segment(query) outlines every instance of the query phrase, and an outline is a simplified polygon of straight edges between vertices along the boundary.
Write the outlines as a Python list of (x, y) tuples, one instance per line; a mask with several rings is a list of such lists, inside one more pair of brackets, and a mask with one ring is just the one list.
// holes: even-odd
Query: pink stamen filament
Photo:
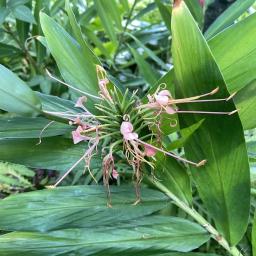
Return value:
[(156, 150), (165, 154), (166, 155), (168, 155), (179, 160), (190, 164), (198, 167), (199, 166), (200, 166), (206, 163), (206, 160), (203, 160), (198, 163), (193, 162), (189, 160), (183, 158), (173, 153), (171, 153), (159, 148), (145, 142), (139, 139), (136, 139), (136, 141), (137, 141), (143, 145), (146, 146), (150, 147)]

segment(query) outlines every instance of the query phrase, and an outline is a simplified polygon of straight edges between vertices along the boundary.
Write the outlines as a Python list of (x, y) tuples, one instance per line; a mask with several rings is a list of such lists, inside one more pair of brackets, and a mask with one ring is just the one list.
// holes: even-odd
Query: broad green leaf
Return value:
[(122, 29), (120, 12), (117, 5), (116, 0), (108, 1), (110, 0), (94, 0), (95, 7), (100, 18), (103, 26), (110, 39), (114, 42), (113, 43), (117, 44), (116, 28), (117, 29), (121, 31)]
[(33, 91), (19, 78), (13, 73), (2, 65), (0, 65), (0, 78), (1, 76), (0, 91), (1, 98), (0, 105), (0, 109), (10, 112), (19, 114), (20, 115), (25, 115), (34, 116), (40, 113), (41, 104), (40, 101)]
[(35, 18), (34, 17), (32, 13), (32, 10), (27, 7), (28, 6), (23, 5), (19, 5), (15, 7), (12, 11), (12, 12), (16, 19), (30, 23), (36, 24)]
[[(13, 255), (20, 253), (30, 256), (59, 255), (82, 255), (87, 256), (96, 255), (124, 255), (132, 251), (136, 255), (141, 255), (140, 253), (154, 252), (156, 254), (160, 252), (176, 251), (185, 252), (190, 251), (198, 247), (205, 242), (209, 240), (209, 235), (198, 225), (187, 220), (173, 217), (155, 216), (151, 216), (129, 221), (122, 221), (117, 217), (115, 223), (104, 226), (99, 226), (82, 229), (66, 229), (47, 233), (25, 232), (13, 232), (0, 237), (0, 247), (1, 253), (6, 256)], [(132, 207), (135, 212), (137, 207)]]
[[(77, 145), (74, 145), (71, 139), (65, 139), (61, 137), (54, 138), (42, 138), (41, 145), (39, 139), (16, 139), (0, 140), (0, 160), (14, 163), (21, 164), (34, 168), (63, 171), (67, 171), (77, 160), (81, 158), (87, 147), (86, 143), (81, 143)], [(98, 168), (101, 166), (100, 160), (93, 160), (91, 163), (91, 169)], [(83, 163), (77, 167), (84, 169), (84, 163)]]
[(99, 226), (106, 225), (115, 226), (115, 223), (137, 218), (150, 214), (166, 207), (168, 201), (166, 196), (158, 191), (147, 189), (142, 189), (142, 198), (143, 202), (137, 206), (132, 205), (136, 197), (133, 186), (122, 186), (118, 187), (114, 186), (110, 188), (111, 194), (112, 208), (107, 207), (107, 192), (104, 186), (97, 185), (95, 186), (92, 185), (88, 186), (68, 186), (25, 193), (8, 197), (0, 202), (0, 230), (46, 231), (66, 228), (95, 228)]
[[(237, 244), (245, 232), (248, 222), (250, 194), (250, 185), (249, 168), (247, 155), (242, 126), (237, 114), (231, 116), (227, 115), (211, 115), (187, 114), (180, 114), (179, 117), (181, 127), (187, 127), (195, 123), (204, 118), (205, 120), (198, 130), (193, 134), (185, 146), (185, 150), (187, 158), (196, 162), (207, 159), (206, 165), (199, 168), (190, 168), (201, 197), (213, 219), (218, 229), (232, 245)], [(173, 41), (172, 50), (177, 81), (177, 97), (182, 98), (201, 94), (212, 91), (217, 85), (220, 90), (216, 95), (212, 95), (211, 98), (225, 98), (229, 96), (223, 77), (204, 38), (190, 13), (183, 1), (176, 1), (172, 17), (172, 29)], [(182, 104), (181, 110), (225, 111), (229, 112), (235, 109), (235, 106), (232, 101), (194, 104)]]
[(212, 37), (219, 32), (229, 26), (252, 5), (255, 1), (256, 0), (237, 0), (225, 11), (219, 16), (207, 30), (205, 33), (206, 40)]
[[(92, 53), (88, 48), (88, 55), (86, 56), (82, 54), (83, 50), (81, 45), (73, 38), (58, 24), (51, 18), (45, 14), (41, 12), (40, 17), (41, 25), (49, 48), (51, 53), (55, 59), (62, 75), (66, 82), (75, 87), (85, 92), (96, 96), (99, 91), (95, 64), (100, 64), (93, 61), (95, 58)], [(90, 104), (92, 103), (92, 99), (88, 97), (87, 108), (92, 111), (96, 109)]]
[(10, 118), (0, 118), (0, 139), (7, 139), (30, 138), (37, 138), (37, 139), (46, 137), (50, 137), (64, 134), (70, 132), (76, 128), (56, 122), (52, 122), (44, 118), (39, 117), (35, 118), (18, 117)]
[(136, 50), (131, 47), (129, 47), (130, 51), (131, 51), (138, 66), (140, 72), (142, 76), (149, 85), (152, 85), (156, 83), (159, 77), (159, 75), (150, 65), (146, 60), (144, 60), (143, 56), (140, 55)]

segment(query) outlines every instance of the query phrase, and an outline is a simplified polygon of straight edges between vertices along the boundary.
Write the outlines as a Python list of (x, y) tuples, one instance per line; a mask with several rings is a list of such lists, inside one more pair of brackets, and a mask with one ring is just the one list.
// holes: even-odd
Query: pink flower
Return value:
[(81, 96), (83, 97), (79, 97), (75, 105), (75, 107), (83, 108), (84, 107), (83, 102), (84, 104), (87, 100), (87, 97), (85, 96)]
[(119, 175), (120, 174), (116, 171), (118, 170), (113, 169), (112, 172), (112, 177), (115, 179), (117, 179)]
[(173, 107), (167, 106), (166, 109), (166, 113), (171, 114), (175, 114), (176, 112), (176, 111)]
[(133, 140), (138, 139), (138, 134), (134, 132), (133, 131), (133, 125), (129, 122), (123, 121), (125, 122), (122, 122), (120, 129), (121, 134), (124, 136), (124, 139), (129, 140)]
[(155, 95), (155, 99), (158, 104), (161, 105), (168, 105), (169, 99), (169, 98), (171, 95), (169, 91), (167, 90), (163, 90), (161, 91), (157, 94)]
[(148, 145), (144, 145), (145, 151), (146, 156), (151, 157), (155, 155), (157, 151), (157, 150), (152, 147)]
[(81, 136), (81, 132), (82, 132), (85, 130), (81, 127), (83, 126), (78, 126), (76, 130), (74, 131), (72, 131), (72, 136), (74, 144), (76, 144), (82, 141), (85, 141), (90, 139), (89, 137), (82, 135)]

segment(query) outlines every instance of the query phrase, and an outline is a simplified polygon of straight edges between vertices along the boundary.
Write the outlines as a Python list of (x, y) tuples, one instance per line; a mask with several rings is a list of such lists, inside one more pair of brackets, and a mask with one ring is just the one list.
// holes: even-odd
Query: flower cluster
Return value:
[[(72, 132), (72, 136), (74, 144), (80, 143), (86, 141), (88, 147), (83, 156), (57, 181), (56, 186), (82, 161), (85, 161), (87, 167), (90, 168), (90, 162), (93, 155), (100, 152), (99, 149), (104, 143), (104, 149), (101, 150), (102, 159), (103, 181), (106, 186), (109, 186), (109, 178), (118, 179), (119, 175), (115, 162), (115, 155), (119, 152), (123, 152), (123, 155), (128, 164), (133, 168), (136, 184), (137, 204), (140, 200), (139, 185), (143, 176), (143, 165), (145, 164), (153, 168), (155, 156), (157, 152), (174, 158), (185, 163), (193, 165), (197, 167), (206, 164), (206, 159), (196, 163), (171, 152), (166, 151), (159, 137), (161, 133), (160, 127), (162, 114), (168, 115), (193, 113), (206, 114), (222, 114), (231, 115), (237, 111), (227, 112), (187, 111), (180, 109), (177, 105), (187, 103), (228, 101), (233, 95), (228, 98), (222, 99), (200, 99), (214, 94), (218, 92), (218, 87), (208, 93), (192, 97), (180, 99), (173, 98), (170, 91), (160, 85), (153, 95), (148, 95), (148, 102), (142, 105), (135, 93), (130, 94), (127, 89), (124, 95), (112, 84), (107, 77), (106, 71), (100, 66), (96, 66), (98, 78), (99, 96), (91, 95), (85, 92), (76, 102), (75, 106), (83, 111), (78, 114), (60, 113), (61, 112), (49, 113), (68, 118), (70, 125), (76, 126), (76, 129)], [(97, 100), (94, 106), (97, 111), (97, 115), (90, 113), (86, 107), (87, 97), (91, 97)], [(157, 133), (152, 128), (152, 123), (157, 126)]]

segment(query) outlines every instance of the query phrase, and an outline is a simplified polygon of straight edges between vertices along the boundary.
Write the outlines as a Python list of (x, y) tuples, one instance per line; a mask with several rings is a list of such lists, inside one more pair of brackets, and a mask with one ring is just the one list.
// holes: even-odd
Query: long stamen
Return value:
[(229, 112), (218, 112), (202, 111), (189, 111), (177, 110), (174, 112), (181, 113), (185, 113), (183, 114), (189, 113), (202, 114), (206, 114), (221, 115), (231, 115), (238, 112), (238, 110), (236, 110)]
[(83, 94), (92, 98), (98, 99), (101, 100), (101, 98), (97, 96), (91, 94), (83, 91), (72, 86), (59, 79), (55, 77), (46, 69), (46, 72), (49, 77), (58, 82), (64, 85), (65, 85), (70, 88)]
[(227, 101), (231, 100), (236, 94), (236, 92), (235, 92), (232, 94), (227, 98), (216, 99), (212, 99), (200, 100), (188, 98), (180, 99), (174, 99), (170, 100), (170, 104), (176, 104), (189, 103), (206, 102), (212, 102)]
[(42, 135), (45, 130), (52, 124), (56, 122), (54, 121), (52, 121), (48, 123), (41, 131), (39, 135), (39, 142), (35, 145), (37, 145), (41, 144), (42, 140)]
[(93, 145), (87, 150), (86, 151), (82, 157), (70, 167), (70, 169), (66, 171), (64, 175), (51, 187), (55, 187), (58, 186), (73, 169), (84, 159), (85, 159), (86, 156), (92, 153), (92, 152), (95, 148), (97, 145), (99, 141), (100, 140), (96, 139)]
[(203, 160), (198, 163), (194, 162), (191, 161), (183, 158), (173, 153), (168, 152), (162, 149), (156, 147), (152, 145), (140, 140), (141, 139), (135, 139), (142, 144), (152, 148), (158, 151), (170, 156), (179, 160), (187, 163), (198, 167), (204, 165), (206, 162), (206, 160)]

